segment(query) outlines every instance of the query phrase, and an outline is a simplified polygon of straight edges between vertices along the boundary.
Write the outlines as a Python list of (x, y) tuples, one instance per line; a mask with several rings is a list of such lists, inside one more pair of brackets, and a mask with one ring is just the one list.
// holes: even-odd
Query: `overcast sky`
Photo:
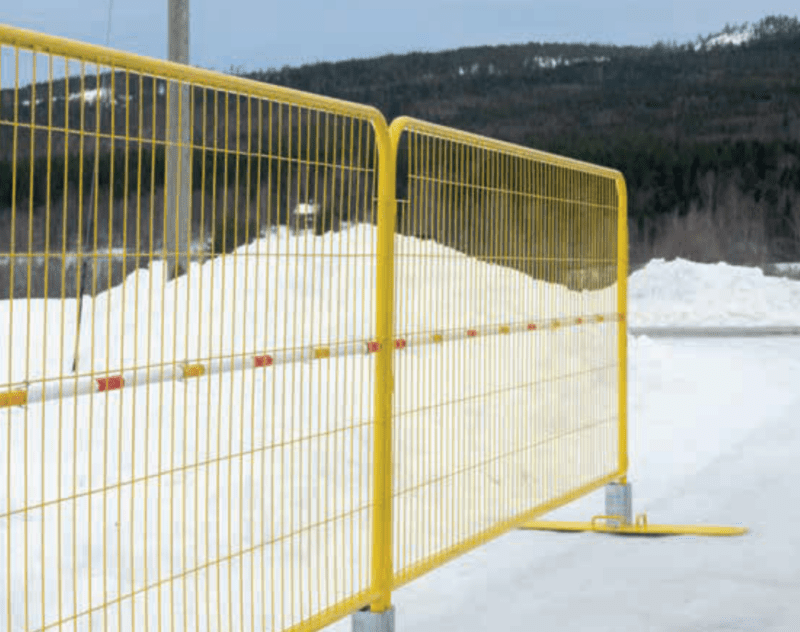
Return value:
[[(667, 0), (653, 3), (622, 0), (402, 0), (393, 3), (372, 0), (190, 0), (190, 58), (191, 64), (226, 71), (231, 65), (242, 66), (247, 70), (413, 51), (435, 51), (467, 46), (546, 41), (570, 42), (587, 41), (618, 44), (651, 44), (660, 39), (684, 42), (721, 29), (727, 23), (755, 22), (769, 14), (798, 15), (798, 0), (727, 0)], [(98, 44), (105, 44), (108, 14), (111, 5), (110, 45), (116, 48), (164, 59), (167, 53), (167, 0), (5, 0), (0, 7), (0, 22)]]

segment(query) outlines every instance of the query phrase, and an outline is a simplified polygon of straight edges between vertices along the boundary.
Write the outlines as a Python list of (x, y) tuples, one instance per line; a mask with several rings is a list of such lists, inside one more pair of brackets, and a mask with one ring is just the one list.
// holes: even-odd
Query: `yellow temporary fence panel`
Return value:
[(613, 171), (405, 118), (389, 127), (376, 109), (0, 25), (0, 630), (317, 630), (367, 605), (377, 612), (390, 607), (391, 590), (469, 549), (626, 473), (625, 355), (626, 203), (623, 179)]
[[(377, 173), (380, 161), (391, 159), (387, 125), (377, 109), (2, 26), (0, 30), (0, 291), (0, 630), (260, 630), (317, 629), (377, 599), (370, 578), (371, 469), (374, 348)], [(191, 231), (178, 250), (190, 257), (185, 276), (165, 279), (165, 263), (180, 253), (164, 245), (180, 199), (167, 203), (167, 182), (176, 176), (167, 156), (176, 141), (191, 183), (188, 208)], [(311, 232), (300, 233), (301, 204), (318, 209)], [(169, 121), (170, 99), (189, 93), (175, 120)], [(188, 118), (190, 135), (171, 141), (168, 125), (182, 126)], [(329, 228), (358, 223), (362, 228), (332, 233)]]
[[(405, 237), (394, 246), (394, 334), (410, 343), (428, 337), (442, 344), (396, 355), (393, 414), (393, 544), (395, 585), (406, 582), (505, 531), (625, 475), (627, 468), (625, 421), (625, 351), (626, 207), (623, 180), (618, 172), (413, 119), (401, 118), (391, 124), (391, 139), (399, 150), (397, 232)], [(418, 292), (419, 279), (438, 278), (434, 291)]]

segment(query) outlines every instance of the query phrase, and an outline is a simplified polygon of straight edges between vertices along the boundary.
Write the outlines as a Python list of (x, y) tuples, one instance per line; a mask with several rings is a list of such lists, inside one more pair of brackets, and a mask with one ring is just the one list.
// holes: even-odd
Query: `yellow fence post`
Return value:
[(619, 411), (619, 469), (621, 476), (620, 482), (627, 483), (627, 471), (629, 466), (628, 451), (627, 402), (627, 290), (628, 256), (627, 201), (627, 194), (625, 182), (623, 177), (620, 173), (615, 179), (616, 185), (618, 208), (617, 231), (617, 276), (618, 343), (619, 381), (618, 385)]
[(372, 549), (371, 568), (372, 588), (380, 594), (379, 598), (371, 604), (371, 612), (383, 613), (391, 607), (391, 588), (393, 580), (392, 536), (392, 395), (394, 384), (392, 361), (394, 347), (392, 343), (394, 302), (394, 237), (396, 214), (395, 174), (396, 170), (396, 144), (386, 128), (376, 127), (376, 140), (379, 164), (377, 256), (376, 277), (376, 335), (380, 345), (376, 360), (376, 378), (374, 398), (374, 441), (373, 464), (374, 504), (372, 528)]

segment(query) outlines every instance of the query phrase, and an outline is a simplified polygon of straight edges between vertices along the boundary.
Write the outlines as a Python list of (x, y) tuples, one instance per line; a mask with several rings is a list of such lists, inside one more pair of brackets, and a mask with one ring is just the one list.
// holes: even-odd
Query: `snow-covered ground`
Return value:
[[(393, 596), (398, 631), (432, 630), (461, 632), (550, 630), (577, 631), (711, 631), (792, 632), (799, 629), (800, 541), (796, 525), (800, 519), (800, 388), (800, 339), (684, 340), (655, 341), (630, 338), (631, 476), (635, 513), (647, 512), (650, 523), (746, 525), (751, 531), (745, 536), (730, 538), (671, 537), (663, 538), (634, 538), (602, 534), (514, 531), (397, 590)], [(602, 490), (543, 518), (584, 521), (604, 511)], [(351, 629), (347, 620), (328, 628), (337, 632)]]
[[(675, 537), (639, 538), (598, 534), (514, 531), (394, 592), (397, 630), (455, 630), (466, 632), (490, 630), (641, 631), (655, 632), (736, 630), (758, 632), (790, 632), (800, 629), (800, 564), (800, 539), (796, 526), (800, 518), (800, 387), (800, 338), (701, 340), (654, 340), (643, 337), (629, 337), (630, 480), (634, 495), (634, 513), (647, 512), (650, 523), (745, 525), (751, 530), (746, 536), (730, 538)], [(691, 322), (717, 325), (800, 323), (800, 282), (763, 277), (759, 270), (723, 265), (654, 261), (632, 277), (629, 307), (632, 321), (666, 325)], [(604, 511), (602, 490), (544, 517), (549, 520), (585, 520)], [(329, 627), (330, 632), (349, 630), (349, 620)]]
[[(92, 629), (142, 629), (160, 618), (164, 629), (224, 630), (262, 621), (269, 630), (298, 621), (302, 613), (367, 586), (368, 497), (372, 358), (357, 356), (254, 373), (242, 372), (153, 388), (0, 411), (0, 514), (41, 503), (45, 506), (0, 521), (0, 630), (36, 630), (45, 624), (136, 590), (136, 600), (94, 616)], [(751, 534), (727, 540), (684, 538), (637, 540), (593, 534), (513, 532), (397, 590), (398, 629), (791, 630), (800, 616), (800, 606), (793, 598), (800, 583), (798, 538), (800, 425), (800, 340), (659, 341), (630, 337), (630, 470), (636, 512), (648, 510), (650, 521), (746, 524)], [(255, 256), (207, 262), (164, 290), (150, 284), (161, 272), (142, 270), (94, 302), (95, 336), (85, 319), (81, 346), (82, 370), (113, 370), (135, 363), (206, 357), (220, 352), (267, 351), (276, 343), (372, 338), (374, 232), (362, 226), (319, 238), (278, 233), (241, 250), (240, 255), (270, 248), (272, 266)], [(398, 332), (411, 332), (615, 311), (615, 289), (578, 294), (449, 252), (430, 243), (398, 237)], [(630, 278), (630, 321), (651, 324), (799, 324), (800, 282), (769, 278), (753, 269), (655, 261)], [(410, 490), (420, 482), (409, 464), (427, 423), (425, 407), (464, 397), (472, 387), (494, 392), (513, 378), (525, 383), (533, 369), (516, 360), (525, 333), (470, 341), (472, 352), (460, 353), (461, 342), (397, 353), (395, 401), (408, 433), (399, 433), (397, 485)], [(0, 355), (0, 383), (59, 373), (71, 362), (72, 336), (59, 348), (60, 326), (74, 330), (74, 304), (15, 301), (13, 337)], [(576, 369), (595, 367), (616, 326), (608, 322), (554, 332), (537, 343), (568, 351)], [(603, 510), (600, 491), (547, 517), (585, 520)], [(415, 384), (414, 375), (437, 375), (437, 349), (446, 350), (446, 368), (463, 372), (461, 383)], [(502, 476), (489, 485), (486, 473), (468, 482), (468, 488), (494, 502), (504, 491)], [(472, 425), (495, 410), (467, 399), (459, 414)], [(500, 351), (517, 372), (495, 371), (501, 364), (475, 361)], [(300, 526), (327, 519), (333, 530), (311, 529), (301, 538), (289, 537)], [(143, 590), (157, 577), (176, 577), (187, 571), (186, 582)], [(448, 464), (433, 444), (422, 449), (431, 468)], [(171, 344), (153, 346), (146, 323), (160, 323), (166, 317), (158, 338)], [(405, 540), (413, 554), (424, 544), (443, 545), (434, 536)], [(278, 584), (295, 593), (295, 602), (275, 602)], [(476, 506), (472, 525), (487, 525), (491, 512)], [(489, 456), (477, 441), (464, 456), (479, 461)], [(229, 575), (243, 593), (261, 598), (247, 603), (227, 587)], [(11, 309), (0, 303), (0, 331), (10, 327)], [(414, 533), (414, 516), (406, 513), (397, 528)], [(512, 463), (508, 476), (530, 476), (524, 464)], [(440, 506), (445, 489), (428, 493), (426, 502)], [(280, 459), (263, 458), (266, 445), (283, 450)], [(310, 480), (334, 483), (320, 496)], [(293, 320), (274, 317), (283, 311), (291, 304)], [(591, 388), (609, 385), (602, 371)], [(350, 306), (350, 315), (337, 316), (336, 305)], [(58, 511), (57, 497), (76, 496)], [(416, 437), (405, 453), (402, 436)], [(511, 396), (499, 404), (521, 407)], [(558, 410), (536, 398), (543, 411)], [(330, 629), (350, 629), (346, 619)], [(324, 256), (344, 250), (349, 258)], [(326, 596), (315, 587), (334, 586)], [(89, 630), (84, 616), (76, 629)], [(264, 541), (277, 544), (251, 551)]]

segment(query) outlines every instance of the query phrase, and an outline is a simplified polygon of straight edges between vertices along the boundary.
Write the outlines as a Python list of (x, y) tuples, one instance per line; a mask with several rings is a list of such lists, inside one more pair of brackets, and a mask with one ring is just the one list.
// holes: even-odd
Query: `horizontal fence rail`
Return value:
[(389, 127), (376, 109), (0, 25), (0, 587), (0, 628), (9, 632), (107, 630), (317, 630), (366, 606), (379, 613), (390, 607), (392, 590), (510, 528), (626, 475), (627, 457), (625, 374), (627, 242), (625, 184), (615, 171), (403, 117)]
[[(376, 340), (363, 340), (327, 345), (313, 345), (291, 349), (271, 351), (264, 353), (215, 358), (206, 361), (195, 359), (171, 364), (155, 365), (114, 375), (107, 374), (96, 376), (43, 378), (34, 384), (0, 393), (0, 407), (21, 406), (89, 394), (135, 387), (156, 383), (163, 383), (207, 376), (213, 374), (264, 368), (289, 364), (349, 356), (369, 355), (381, 350), (381, 343)], [(537, 332), (608, 322), (616, 322), (624, 317), (620, 314), (596, 314), (588, 316), (488, 326), (403, 336), (393, 339), (393, 350), (400, 350), (495, 335)]]

